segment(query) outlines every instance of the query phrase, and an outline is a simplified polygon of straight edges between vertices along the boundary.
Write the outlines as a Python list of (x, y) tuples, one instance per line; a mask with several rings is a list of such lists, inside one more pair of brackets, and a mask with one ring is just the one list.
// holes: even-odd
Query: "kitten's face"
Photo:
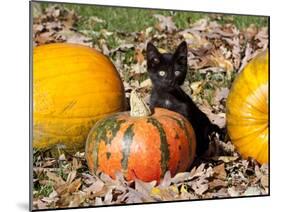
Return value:
[(156, 88), (165, 90), (169, 90), (173, 89), (177, 85), (182, 85), (185, 79), (186, 74), (187, 70), (187, 47), (186, 42), (182, 42), (177, 48), (174, 54), (168, 53), (161, 54), (157, 49), (152, 43), (148, 43), (147, 48), (147, 60), (148, 72), (153, 84)]

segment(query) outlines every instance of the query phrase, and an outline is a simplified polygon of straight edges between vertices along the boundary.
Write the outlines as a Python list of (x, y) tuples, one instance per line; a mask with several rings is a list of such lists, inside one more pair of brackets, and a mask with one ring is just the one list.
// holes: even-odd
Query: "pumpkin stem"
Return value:
[(132, 90), (130, 98), (130, 108), (131, 106), (130, 115), (133, 117), (140, 117), (147, 116), (151, 115), (151, 112), (148, 106), (147, 105), (143, 100), (143, 99), (139, 97), (135, 89), (133, 90)]

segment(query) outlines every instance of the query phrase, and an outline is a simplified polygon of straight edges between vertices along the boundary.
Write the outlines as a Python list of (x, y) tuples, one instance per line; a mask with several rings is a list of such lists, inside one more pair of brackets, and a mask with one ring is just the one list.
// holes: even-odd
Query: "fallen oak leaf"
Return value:
[(176, 184), (182, 182), (187, 181), (190, 174), (189, 172), (179, 172), (181, 173), (177, 173), (171, 180), (172, 183)]
[(179, 198), (182, 199), (186, 199), (184, 200), (189, 199), (196, 199), (197, 197), (197, 196), (187, 191), (187, 185), (183, 184), (185, 185), (182, 185), (180, 189), (180, 193)]
[(236, 197), (241, 195), (240, 194), (238, 191), (237, 192), (234, 186), (230, 187), (227, 189), (228, 194), (232, 197)]
[(69, 184), (75, 179), (77, 172), (78, 171), (74, 170), (72, 171), (68, 174), (68, 176), (66, 182), (67, 183)]
[(205, 31), (207, 29), (209, 22), (207, 18), (203, 18), (198, 20), (197, 21), (192, 24), (191, 23), (191, 28), (196, 31)]
[(222, 161), (226, 163), (229, 163), (237, 160), (238, 159), (240, 158), (237, 156), (214, 156), (216, 157), (212, 157), (211, 159), (217, 161)]
[(156, 180), (149, 182), (144, 182), (138, 179), (135, 179), (135, 187), (136, 191), (140, 192), (144, 194), (149, 195), (153, 187), (154, 188), (156, 186), (157, 182)]
[(160, 32), (165, 31), (169, 32), (167, 33), (171, 33), (176, 30), (177, 30), (177, 28), (173, 21), (171, 16), (167, 16), (167, 17), (162, 15), (156, 14), (154, 15), (153, 16), (158, 19), (159, 22), (158, 23), (156, 26), (156, 29), (160, 31)]
[(47, 203), (39, 199), (35, 200), (33, 202), (33, 208), (37, 208), (36, 207), (39, 209), (47, 209), (48, 208)]
[(192, 82), (190, 86), (193, 92), (192, 91), (192, 95), (198, 95), (201, 91), (203, 87), (204, 81), (195, 81), (197, 82)]
[(216, 104), (220, 104), (220, 101), (227, 98), (229, 93), (229, 88), (223, 87), (222, 88), (218, 88), (216, 89), (214, 99)]
[(214, 50), (210, 56), (210, 60), (211, 66), (218, 67), (220, 67), (226, 70), (227, 74), (230, 75), (230, 74), (234, 69), (232, 62), (226, 59), (225, 58), (224, 56), (220, 51), (216, 50), (215, 52)]
[(208, 185), (208, 181), (203, 177), (198, 178), (197, 180), (193, 181), (189, 181), (188, 184), (194, 191), (197, 195), (201, 195), (208, 190), (209, 186)]
[(113, 49), (110, 50), (110, 55), (112, 55), (119, 51), (124, 52), (130, 49), (134, 49), (135, 48), (134, 44), (130, 44), (125, 43), (121, 44), (117, 47)]
[(212, 194), (211, 198), (222, 198), (229, 197), (229, 194), (227, 192), (227, 188), (221, 187), (223, 188), (221, 188), (217, 191), (212, 192)]
[(71, 193), (75, 192), (80, 188), (81, 184), (81, 178), (79, 178), (73, 181), (73, 182), (68, 185), (67, 192)]
[(150, 78), (149, 78), (145, 80), (140, 83), (140, 88), (146, 88), (144, 87), (148, 88), (151, 88), (152, 87), (152, 83)]
[(72, 195), (72, 197), (68, 205), (68, 207), (79, 207), (81, 204), (82, 203), (85, 201), (86, 197), (85, 193), (80, 191)]
[(159, 200), (164, 201), (168, 201), (177, 199), (179, 196), (179, 191), (177, 187), (178, 186), (172, 185), (174, 186), (170, 186), (166, 188), (164, 188), (154, 187), (151, 191), (151, 196)]
[(158, 188), (168, 188), (166, 187), (170, 186), (172, 178), (171, 180), (171, 174), (169, 170), (167, 171), (166, 172), (162, 180), (161, 179), (159, 186), (158, 184)]
[(220, 113), (216, 114), (212, 112), (212, 109), (209, 109), (211, 108), (205, 105), (199, 105), (200, 110), (206, 114), (212, 123), (213, 123), (217, 125), (221, 128), (224, 128), (226, 124), (226, 114), (224, 113)]
[(209, 189), (217, 189), (223, 187), (227, 187), (228, 183), (226, 181), (219, 179), (216, 179), (212, 180), (212, 181), (208, 183)]
[(146, 202), (150, 202), (155, 201), (155, 199), (147, 196), (147, 195), (137, 191), (129, 187), (128, 188), (128, 192), (123, 196), (122, 201), (126, 201), (126, 203), (135, 203)]
[(269, 186), (269, 180), (268, 175), (263, 175), (260, 180), (261, 184), (264, 189), (267, 189)]
[(47, 171), (46, 175), (49, 179), (55, 183), (54, 186), (57, 187), (61, 186), (66, 184), (66, 183), (61, 177), (56, 174), (52, 172)]
[(227, 174), (225, 170), (225, 165), (226, 164), (222, 163), (221, 164), (216, 166), (213, 168), (214, 174), (214, 176), (218, 179), (225, 180), (227, 175)]
[(199, 177), (203, 175), (205, 171), (204, 170), (205, 165), (203, 162), (198, 168), (194, 167), (191, 171), (188, 177), (188, 180), (191, 180), (197, 177)]
[(98, 198), (95, 198), (95, 203), (93, 203), (97, 206), (104, 205), (104, 203), (103, 203), (101, 198), (100, 197), (96, 197)]
[(141, 49), (137, 48), (136, 49), (134, 55), (134, 59), (138, 64), (142, 64), (145, 59)]
[(261, 195), (261, 189), (257, 187), (248, 187), (244, 193), (241, 195), (246, 196), (252, 196)]
[(112, 204), (112, 200), (113, 196), (112, 193), (112, 189), (108, 190), (104, 198), (104, 204), (108, 205)]

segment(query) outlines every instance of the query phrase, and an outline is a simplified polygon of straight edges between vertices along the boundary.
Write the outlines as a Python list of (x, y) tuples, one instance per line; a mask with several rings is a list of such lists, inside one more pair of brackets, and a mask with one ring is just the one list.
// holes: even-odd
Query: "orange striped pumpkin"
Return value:
[(170, 170), (172, 175), (184, 171), (189, 168), (194, 159), (196, 146), (195, 135), (191, 125), (183, 116), (175, 112), (160, 108), (156, 108), (153, 114), (148, 116), (132, 117), (129, 112), (122, 112), (107, 117), (97, 122), (90, 132), (86, 144), (86, 157), (88, 164), (90, 170), (94, 173), (101, 171), (109, 175), (114, 178), (117, 171), (121, 171), (128, 180), (136, 178), (146, 181), (150, 181), (155, 180), (159, 181), (166, 171)]

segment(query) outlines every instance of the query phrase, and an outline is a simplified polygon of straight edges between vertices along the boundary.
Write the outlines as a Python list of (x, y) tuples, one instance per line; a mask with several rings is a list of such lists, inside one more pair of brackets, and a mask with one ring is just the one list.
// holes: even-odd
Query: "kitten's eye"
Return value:
[(154, 57), (152, 60), (153, 63), (155, 64), (159, 64), (160, 60), (158, 58)]
[(179, 71), (175, 71), (175, 75), (178, 76), (179, 76), (181, 72)]
[(158, 72), (161, 77), (162, 75), (162, 77), (166, 75), (166, 72), (164, 71), (160, 71)]

